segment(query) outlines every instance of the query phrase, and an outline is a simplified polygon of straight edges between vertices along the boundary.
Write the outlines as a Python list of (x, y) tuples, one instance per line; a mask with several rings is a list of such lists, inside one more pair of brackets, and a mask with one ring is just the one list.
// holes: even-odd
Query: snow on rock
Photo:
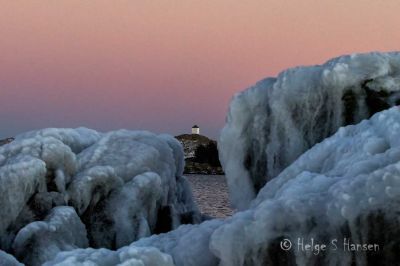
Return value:
[(86, 235), (86, 231), (85, 227), (72, 207), (61, 206), (53, 209), (44, 221), (38, 221), (30, 223), (20, 230), (15, 238), (13, 245), (14, 253), (18, 259), (28, 265), (41, 265), (48, 260), (53, 259), (58, 252), (68, 250), (72, 250), (78, 248), (84, 248), (88, 246), (88, 241)]
[[(66, 185), (77, 172), (77, 164), (76, 155), (73, 151), (80, 152), (100, 137), (99, 133), (88, 129), (81, 128), (76, 130), (68, 129), (46, 129), (34, 132), (30, 132), (17, 136), (13, 142), (0, 147), (0, 203), (2, 207), (0, 214), (3, 218), (0, 221), (0, 248), (6, 250), (10, 249), (14, 237), (22, 227), (31, 222), (42, 219), (53, 206), (65, 204), (68, 197), (66, 193)], [(39, 196), (51, 191), (51, 197), (55, 200)]]
[(247, 90), (236, 95), (231, 102), (226, 124), (222, 132), (219, 144), (220, 158), (227, 176), (231, 200), (235, 206), (241, 209), (245, 209), (265, 183), (275, 177), (286, 167), (312, 146), (336, 132), (339, 127), (350, 124), (355, 124), (375, 113), (400, 103), (400, 53), (372, 53), (368, 54), (355, 54), (334, 59), (322, 65), (289, 69), (281, 73), (275, 78), (266, 78)]
[(0, 265), (3, 266), (23, 266), (23, 264), (19, 263), (13, 256), (1, 250), (0, 251)]
[[(192, 199), (183, 198), (184, 201), (179, 201), (182, 190), (186, 191), (190, 188), (181, 184), (183, 159), (183, 153), (178, 141), (171, 137), (164, 135), (157, 136), (147, 132), (132, 132), (123, 130), (106, 134), (96, 143), (80, 153), (78, 157), (78, 173), (67, 190), (71, 198), (70, 202), (78, 211), (88, 228), (90, 242), (92, 247), (99, 247), (116, 248), (133, 241), (136, 237), (157, 233), (165, 232), (177, 227), (181, 222), (181, 216), (185, 216), (186, 212), (190, 212), (194, 222), (200, 219), (197, 208)], [(124, 215), (119, 214), (119, 206), (123, 206), (128, 213)], [(123, 229), (129, 229), (132, 235), (126, 235), (124, 231), (117, 233), (118, 228)], [(183, 211), (182, 205), (186, 207)]]
[[(222, 265), (241, 265), (245, 264), (266, 265), (274, 265), (284, 262), (295, 262), (299, 265), (352, 265), (352, 259), (359, 265), (393, 265), (400, 259), (398, 253), (400, 230), (398, 216), (400, 209), (400, 131), (400, 109), (396, 107), (389, 110), (379, 113), (355, 126), (341, 127), (336, 134), (311, 148), (276, 177), (265, 185), (251, 205), (250, 214), (239, 213), (213, 233), (210, 247), (221, 259)], [(311, 252), (299, 251), (297, 244), (299, 239), (309, 243), (313, 238), (316, 243), (326, 243), (329, 249), (317, 256)], [(360, 251), (351, 253), (344, 244), (345, 239), (351, 239), (352, 243), (371, 244), (379, 244), (379, 250), (370, 252)], [(280, 242), (284, 239), (289, 239), (294, 247), (289, 253), (280, 249)], [(337, 239), (338, 250), (334, 250), (333, 246), (329, 246), (330, 241)]]
[(165, 234), (158, 235), (154, 235), (148, 238), (143, 238), (138, 241), (133, 243), (131, 246), (140, 247), (147, 247), (149, 246), (158, 248), (159, 250), (172, 256), (175, 264), (178, 265), (192, 265), (201, 266), (218, 265), (219, 259), (212, 252), (209, 247), (210, 239), (211, 235), (216, 229), (224, 224), (223, 220), (218, 219), (214, 219), (195, 225), (183, 225), (176, 229)]
[[(189, 185), (182, 175), (184, 166), (183, 151), (178, 141), (171, 136), (153, 134), (149, 132), (121, 130), (107, 133), (99, 133), (90, 129), (81, 128), (77, 129), (47, 129), (30, 132), (17, 136), (13, 142), (0, 147), (0, 203), (3, 208), (0, 211), (0, 249), (13, 254), (30, 264), (38, 264), (62, 250), (70, 250), (73, 246), (84, 247), (81, 240), (78, 245), (73, 239), (59, 240), (64, 233), (63, 223), (84, 223), (90, 247), (118, 248), (128, 244), (137, 239), (155, 233), (163, 233), (177, 227), (182, 223), (195, 223), (200, 221), (200, 214), (192, 197)], [(53, 244), (46, 248), (39, 238), (45, 234)], [(73, 206), (68, 211), (64, 211), (63, 205)]]
[[(237, 213), (223, 221), (213, 220), (197, 225), (186, 225), (166, 234), (144, 238), (132, 244), (134, 246), (153, 246), (171, 255), (176, 265), (355, 265), (396, 265), (400, 259), (400, 223), (398, 216), (400, 207), (400, 108), (394, 107), (356, 125), (342, 128), (331, 137), (318, 144), (302, 155), (279, 175), (265, 185), (251, 205), (250, 209)], [(304, 251), (298, 243), (303, 240), (304, 245), (314, 243), (327, 245), (327, 249), (317, 254), (316, 250)], [(372, 244), (373, 251), (351, 251), (351, 244)], [(280, 246), (291, 241), (292, 247), (289, 251), (284, 251)], [(336, 240), (336, 249), (331, 243)]]
[[(148, 172), (141, 175), (139, 175), (125, 185), (119, 193), (110, 197), (110, 200), (106, 207), (108, 212), (112, 213), (112, 219), (114, 223), (116, 247), (121, 247), (127, 245), (140, 238), (151, 235), (151, 234), (156, 226), (157, 216), (157, 203), (160, 199), (162, 195), (161, 179), (160, 176), (152, 172)], [(136, 223), (129, 222), (133, 219), (136, 220)], [(124, 208), (120, 208), (120, 206), (127, 206)], [(104, 227), (99, 229), (104, 231)]]
[[(400, 209), (400, 107), (393, 107), (355, 125), (340, 128), (337, 133), (311, 148), (262, 188), (248, 210), (239, 212), (224, 220), (213, 219), (196, 225), (183, 225), (168, 233), (141, 239), (116, 251), (118, 253), (131, 249), (152, 247), (171, 256), (175, 265), (190, 265), (197, 266), (220, 265), (224, 266), (249, 265), (397, 265), (400, 258), (400, 223), (398, 216)], [(108, 260), (111, 251), (107, 250), (78, 249), (73, 251), (61, 253), (48, 264), (74, 262), (78, 256), (84, 262), (92, 260), (92, 254), (103, 257), (104, 265), (113, 265), (115, 258)], [(316, 250), (315, 244), (327, 246), (324, 250)], [(314, 242), (313, 250), (307, 250), (303, 247)], [(372, 245), (371, 250), (365, 251), (363, 245)], [(288, 247), (291, 241), (291, 248), (287, 251), (280, 247)]]
[(19, 140), (34, 138), (53, 138), (59, 140), (69, 147), (73, 152), (77, 154), (81, 151), (93, 144), (99, 140), (102, 134), (94, 130), (86, 128), (78, 128), (74, 129), (62, 128), (50, 128), (36, 131), (32, 131), (20, 134), (14, 139)]
[(223, 225), (223, 220), (216, 219), (207, 221), (200, 224), (192, 225), (182, 225), (176, 229), (167, 233), (140, 239), (128, 246), (123, 247), (115, 251), (104, 249), (77, 249), (73, 251), (59, 253), (56, 258), (46, 264), (46, 266), (55, 265), (69, 265), (68, 262), (74, 265), (78, 262), (85, 263), (91, 262), (98, 263), (97, 265), (111, 266), (121, 262), (126, 263), (123, 259), (117, 261), (116, 257), (122, 257), (121, 254), (130, 253), (143, 253), (148, 249), (153, 249), (153, 253), (157, 254), (156, 251), (170, 259), (166, 260), (164, 264), (154, 258), (148, 261), (146, 265), (170, 265), (192, 265), (201, 266), (218, 265), (219, 259), (213, 254), (209, 248), (209, 244), (211, 235), (219, 226)]
[(36, 193), (41, 191), (45, 191), (45, 180), (46, 170), (45, 163), (40, 160), (26, 156), (21, 156), (8, 164), (0, 168), (0, 200), (2, 208), (0, 208), (0, 234), (1, 246), (6, 249), (9, 248), (13, 238), (18, 230), (27, 223), (33, 220), (33, 214), (26, 208), (26, 204), (31, 197)]
[(147, 248), (125, 247), (117, 251), (113, 251), (105, 249), (80, 249), (73, 251), (60, 253), (55, 259), (44, 264), (44, 266), (68, 266), (72, 265), (77, 266), (109, 266), (113, 265), (128, 266), (174, 266), (171, 256), (167, 254), (162, 253), (155, 248)]

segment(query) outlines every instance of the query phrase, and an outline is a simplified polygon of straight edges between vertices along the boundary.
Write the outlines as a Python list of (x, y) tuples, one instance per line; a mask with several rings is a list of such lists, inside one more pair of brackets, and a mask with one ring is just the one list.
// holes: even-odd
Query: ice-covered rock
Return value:
[[(213, 233), (210, 247), (221, 259), (222, 265), (289, 265), (295, 263), (299, 265), (362, 265), (394, 265), (399, 261), (400, 233), (400, 222), (398, 215), (400, 208), (400, 121), (400, 108), (394, 106), (392, 109), (378, 113), (369, 120), (365, 120), (357, 125), (340, 128), (336, 134), (318, 144), (302, 155), (275, 178), (268, 182), (260, 192), (247, 212), (239, 213)], [(326, 250), (315, 256), (316, 250), (304, 251), (300, 243), (311, 244), (311, 240), (318, 245), (327, 244)], [(369, 251), (363, 250), (352, 251), (352, 246), (347, 244), (373, 245)], [(285, 244), (284, 239), (291, 241), (292, 247), (289, 251), (285, 251), (279, 246)]]
[[(356, 125), (347, 126), (307, 151), (275, 178), (267, 183), (246, 211), (238, 212), (231, 217), (224, 220), (210, 220), (197, 225), (183, 225), (177, 229), (164, 234), (143, 238), (127, 247), (119, 249), (118, 253), (128, 248), (144, 248), (153, 247), (171, 256), (175, 265), (191, 265), (195, 266), (218, 265), (226, 266), (249, 265), (397, 265), (400, 258), (400, 221), (398, 215), (400, 211), (400, 107), (394, 107), (389, 110), (376, 114), (369, 120), (365, 120)], [(79, 249), (74, 251), (61, 253), (50, 263), (74, 261), (76, 257), (81, 256), (82, 261), (90, 261), (94, 251), (90, 249)], [(97, 250), (97, 254), (104, 253), (104, 262), (111, 251)]]
[(73, 176), (77, 174), (77, 163), (76, 154), (92, 144), (100, 138), (100, 134), (88, 129), (80, 128), (75, 130), (69, 129), (47, 129), (27, 133), (17, 136), (13, 142), (0, 147), (0, 206), (1, 204), (0, 214), (2, 218), (0, 222), (0, 249), (9, 250), (16, 234), (21, 228), (31, 222), (42, 219), (46, 216), (52, 207), (65, 204), (68, 198), (66, 190), (66, 185), (71, 182)]
[(220, 259), (211, 251), (209, 247), (211, 235), (216, 229), (224, 224), (224, 220), (215, 219), (194, 225), (183, 225), (176, 229), (165, 234), (157, 235), (148, 238), (144, 238), (132, 244), (132, 246), (139, 247), (155, 247), (163, 252), (171, 255), (176, 265), (188, 265), (202, 266), (217, 265)]
[(15, 238), (13, 245), (13, 252), (20, 261), (32, 266), (41, 265), (45, 262), (53, 258), (61, 251), (72, 250), (78, 248), (83, 248), (88, 247), (88, 242), (85, 227), (72, 207), (61, 206), (53, 209), (44, 221), (37, 221), (29, 224), (20, 230)]
[(249, 89), (236, 95), (231, 102), (226, 124), (222, 132), (219, 143), (220, 158), (227, 176), (231, 200), (235, 206), (241, 209), (246, 208), (266, 182), (277, 176), (281, 171), (307, 150), (317, 143), (336, 132), (339, 127), (350, 124), (354, 124), (378, 112), (400, 103), (400, 53), (371, 53), (369, 54), (356, 54), (337, 58), (329, 61), (323, 65), (307, 67), (298, 67), (284, 71), (275, 78), (268, 78), (259, 82)]
[(0, 265), (3, 266), (23, 266), (23, 264), (19, 263), (13, 256), (1, 250), (0, 251)]
[(68, 266), (72, 265), (77, 266), (109, 266), (113, 265), (128, 266), (174, 266), (171, 256), (167, 255), (154, 248), (150, 247), (150, 248), (125, 247), (117, 251), (113, 251), (105, 249), (80, 249), (69, 252), (63, 252), (58, 255), (55, 260), (50, 261), (44, 264), (44, 266)]
[[(78, 249), (73, 251), (60, 253), (54, 260), (50, 261), (45, 265), (68, 265), (67, 262), (77, 262), (79, 257), (79, 262), (86, 262), (93, 261), (97, 263), (100, 262), (104, 263), (99, 265), (115, 266), (115, 255), (125, 253), (130, 250), (139, 251), (145, 250), (150, 247), (162, 252), (162, 254), (169, 254), (174, 265), (189, 265), (204, 266), (217, 265), (220, 260), (217, 256), (213, 254), (209, 247), (210, 239), (213, 232), (219, 227), (224, 224), (223, 220), (215, 219), (214, 220), (206, 221), (200, 224), (192, 225), (182, 225), (176, 229), (167, 233), (140, 239), (139, 241), (135, 242), (128, 246), (120, 248), (115, 252), (104, 249), (92, 250), (94, 249)], [(144, 264), (147, 265), (165, 265), (163, 264)]]
[[(38, 265), (52, 257), (58, 252), (88, 245), (81, 240), (65, 237), (67, 229), (78, 238), (78, 231), (86, 236), (91, 247), (119, 248), (145, 236), (155, 233), (162, 233), (173, 229), (184, 223), (195, 223), (200, 221), (200, 214), (193, 200), (189, 186), (183, 174), (184, 161), (182, 147), (176, 139), (167, 135), (156, 135), (149, 132), (121, 130), (107, 133), (101, 133), (83, 128), (77, 129), (47, 129), (30, 132), (17, 136), (13, 142), (0, 147), (0, 216), (0, 248), (15, 255), (29, 265)], [(87, 227), (83, 234), (78, 227), (81, 222)], [(65, 224), (77, 225), (71, 229)], [(58, 207), (68, 205), (73, 207)]]

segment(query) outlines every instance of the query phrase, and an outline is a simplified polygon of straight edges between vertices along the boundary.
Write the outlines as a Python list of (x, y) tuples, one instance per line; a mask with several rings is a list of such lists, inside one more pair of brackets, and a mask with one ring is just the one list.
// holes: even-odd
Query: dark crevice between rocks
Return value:
[(56, 206), (65, 205), (63, 198), (61, 193), (53, 192), (41, 192), (33, 195), (29, 201), (27, 202), (29, 208), (34, 214), (36, 219), (34, 220), (44, 220), (46, 216), (50, 213), (51, 209)]
[(53, 191), (58, 192), (58, 190), (57, 186), (55, 182), (55, 176), (56, 178), (55, 171), (55, 170), (51, 168), (47, 168), (46, 175), (46, 179), (47, 189), (49, 192)]
[(244, 162), (244, 166), (246, 170), (250, 171), (252, 167), (252, 160), (251, 151), (248, 151), (246, 154), (246, 156)]
[(95, 248), (107, 248), (112, 250), (116, 250), (116, 235), (113, 229), (114, 221), (107, 214), (106, 208), (107, 204), (107, 198), (110, 193), (108, 195), (104, 195), (104, 193), (101, 193), (102, 188), (98, 186), (93, 190), (93, 195), (97, 194), (102, 195), (98, 202), (94, 205), (91, 203), (84, 213), (80, 216), (81, 220), (85, 225), (88, 234), (89, 246)]
[[(399, 265), (400, 257), (400, 228), (399, 213), (388, 213), (382, 210), (377, 210), (361, 215), (354, 220), (351, 227), (346, 223), (340, 228), (339, 233), (342, 235), (331, 237), (339, 239), (338, 244), (338, 248), (346, 252), (350, 252), (351, 258), (351, 265), (361, 265), (372, 266), (379, 265), (384, 266)], [(360, 250), (354, 251), (349, 251), (348, 248), (343, 246), (343, 242), (341, 242), (344, 238), (348, 239), (351, 244), (363, 244), (378, 245), (378, 248), (367, 251)]]
[(37, 219), (34, 214), (29, 207), (25, 206), (21, 211), (18, 216), (12, 224), (10, 224), (3, 235), (1, 236), (0, 241), (0, 249), (5, 251), (12, 254), (12, 250), (11, 246), (15, 238), (15, 237), (20, 230), (28, 224), (32, 222), (37, 221)]
[(249, 173), (252, 180), (254, 190), (256, 193), (265, 185), (269, 178), (266, 175), (268, 171), (267, 160), (267, 155), (265, 152), (264, 148), (267, 144), (267, 140), (268, 136), (270, 130), (267, 125), (263, 132), (266, 132), (265, 138), (260, 140), (253, 139), (249, 148), (248, 149), (244, 158), (243, 164), (245, 168)]
[(159, 208), (157, 215), (157, 220), (156, 225), (154, 231), (155, 234), (165, 233), (171, 231), (173, 227), (172, 210), (171, 206), (163, 206)]
[[(350, 261), (349, 265), (361, 265), (372, 266), (379, 265), (384, 266), (399, 265), (400, 257), (400, 222), (398, 219), (398, 214), (388, 213), (381, 210), (377, 210), (359, 216), (353, 221), (351, 227), (347, 221), (338, 231), (338, 235), (330, 236), (330, 239), (337, 239), (338, 249), (347, 253), (350, 257)], [(344, 246), (344, 240), (345, 238), (347, 243), (365, 245), (363, 244), (378, 245), (376, 249), (372, 249), (368, 251), (362, 250), (352, 250), (348, 246)], [(323, 264), (316, 264), (319, 265), (324, 265), (329, 262), (328, 258), (324, 258)], [(346, 265), (344, 261), (342, 265)]]
[[(29, 252), (19, 252), (19, 255), (15, 254), (15, 252), (13, 252), (14, 255), (17, 260), (18, 258), (18, 261), (23, 263), (26, 265), (30, 265), (28, 264), (30, 261), (30, 257), (32, 257), (36, 255), (37, 254), (32, 254)], [(30, 238), (28, 243), (25, 243), (24, 249), (27, 250), (35, 250), (35, 246), (37, 246), (37, 244), (38, 240), (35, 238)], [(1, 262), (0, 265), (2, 265)]]
[(400, 259), (400, 230), (399, 213), (394, 214), (390, 217), (386, 216), (383, 211), (377, 211), (366, 216), (366, 221), (368, 228), (367, 233), (368, 243), (374, 243), (378, 244), (380, 248), (378, 252), (370, 252), (366, 253), (368, 265), (372, 266), (375, 265), (399, 265)]
[(195, 217), (195, 213), (192, 211), (188, 212), (186, 212), (181, 214), (180, 217), (180, 223), (183, 224), (194, 224), (196, 222), (194, 218)]
[[(363, 98), (368, 109), (368, 116), (364, 118), (369, 118), (376, 113), (390, 108), (389, 98), (393, 93), (388, 92), (383, 88), (378, 91), (372, 89), (367, 85), (375, 80), (371, 79), (367, 79), (360, 84), (362, 91), (363, 95), (357, 95), (353, 89), (349, 89), (344, 92), (342, 99), (344, 110), (343, 109), (344, 126), (352, 124), (357, 123), (356, 118), (356, 113), (360, 107), (358, 106), (358, 102), (359, 96)], [(396, 105), (400, 104), (400, 101), (396, 101)]]
[(366, 95), (366, 101), (365, 99), (368, 109), (369, 113), (369, 117), (376, 113), (390, 108), (391, 107), (387, 100), (388, 98), (391, 94), (386, 91), (383, 89), (379, 91), (373, 90), (368, 87), (368, 83), (372, 82), (373, 80), (374, 79), (369, 79), (364, 81), (361, 85), (362, 89), (365, 91)]
[[(265, 147), (269, 141), (270, 136), (270, 127), (267, 122), (270, 117), (272, 112), (269, 106), (266, 106), (265, 124), (263, 122), (263, 128), (258, 130), (263, 133), (262, 137), (258, 139), (252, 139), (247, 151), (243, 159), (243, 164), (244, 168), (248, 171), (253, 183), (253, 188), (256, 193), (266, 184), (268, 180), (272, 178), (267, 176), (268, 169), (267, 162), (267, 155), (265, 151)], [(254, 136), (254, 128), (248, 127), (245, 131), (249, 131), (243, 134)]]
[(357, 111), (358, 107), (357, 99), (356, 95), (353, 90), (348, 90), (343, 94), (342, 99), (344, 108), (343, 113), (344, 120), (346, 125), (353, 124), (355, 121), (355, 112)]
[(256, 192), (257, 192), (266, 184), (267, 180), (266, 176), (265, 175), (267, 172), (266, 154), (262, 152), (257, 156), (261, 156), (259, 159), (255, 160), (252, 159), (256, 156), (253, 156), (253, 152), (251, 150), (255, 148), (256, 147), (252, 147), (246, 154), (247, 154), (244, 161), (244, 165), (246, 169), (250, 172), (253, 183), (253, 187), (255, 191)]
[[(58, 192), (36, 192), (27, 200), (26, 204), (18, 215), (14, 222), (6, 229), (6, 233), (4, 235), (0, 240), (0, 249), (11, 252), (11, 246), (12, 242), (19, 231), (24, 227), (32, 222), (44, 220), (53, 208), (57, 206), (66, 205), (65, 201), (62, 194)], [(34, 191), (38, 191), (38, 184)]]

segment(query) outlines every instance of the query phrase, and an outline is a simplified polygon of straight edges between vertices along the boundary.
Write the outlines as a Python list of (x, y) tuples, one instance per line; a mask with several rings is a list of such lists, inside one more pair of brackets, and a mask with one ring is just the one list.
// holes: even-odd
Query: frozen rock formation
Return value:
[(23, 264), (19, 263), (12, 255), (8, 254), (5, 252), (1, 250), (0, 251), (0, 265), (9, 266), (23, 266)]
[(30, 223), (20, 230), (15, 238), (13, 245), (14, 254), (18, 258), (29, 265), (40, 265), (44, 262), (54, 257), (59, 251), (72, 250), (81, 247), (88, 247), (88, 242), (85, 227), (72, 207), (61, 206), (53, 208), (47, 218), (43, 221), (39, 221)]
[(221, 134), (219, 145), (221, 161), (225, 170), (230, 191), (231, 202), (240, 209), (245, 209), (267, 181), (275, 177), (286, 167), (312, 146), (336, 132), (339, 127), (350, 124), (355, 124), (375, 113), (400, 103), (400, 53), (373, 53), (369, 54), (357, 54), (337, 58), (329, 61), (322, 66), (299, 67), (284, 71), (275, 78), (267, 78), (249, 89), (236, 95), (231, 102), (227, 122)]
[[(400, 209), (400, 108), (394, 107), (356, 125), (347, 126), (307, 151), (275, 178), (267, 183), (252, 203), (249, 209), (224, 220), (210, 220), (197, 225), (184, 225), (173, 231), (163, 234), (141, 239), (117, 251), (119, 253), (129, 249), (153, 247), (171, 256), (175, 265), (194, 265), (198, 266), (221, 265), (225, 266), (248, 265), (396, 265), (400, 259), (400, 223), (398, 216)], [(108, 258), (110, 251), (81, 249), (62, 253), (46, 265), (75, 261), (78, 256), (84, 261), (91, 261), (93, 252), (104, 252), (104, 258)], [(313, 250), (305, 250), (303, 246), (313, 242)], [(327, 245), (324, 250), (317, 250), (316, 245)]]
[(213, 253), (209, 246), (211, 241), (210, 240), (212, 233), (218, 228), (224, 224), (224, 220), (214, 219), (195, 225), (182, 225), (177, 229), (165, 234), (152, 236), (148, 238), (143, 238), (130, 246), (141, 247), (147, 247), (149, 246), (158, 248), (159, 250), (172, 256), (175, 264), (180, 265), (206, 266), (213, 265), (218, 265), (219, 259)]
[[(275, 178), (268, 182), (259, 193), (250, 210), (237, 215), (213, 233), (210, 246), (221, 259), (222, 265), (352, 265), (393, 265), (399, 262), (400, 230), (400, 222), (397, 215), (400, 210), (400, 127), (400, 109), (396, 107), (389, 110), (379, 113), (355, 126), (340, 128), (338, 132), (331, 137), (316, 145), (301, 156)], [(312, 238), (317, 243), (327, 245), (327, 250), (316, 255), (316, 251), (303, 251), (298, 243), (299, 239), (310, 245)], [(347, 240), (354, 244), (367, 244), (376, 245), (372, 251), (351, 251), (351, 246), (346, 246)], [(284, 238), (292, 241), (292, 250), (284, 251), (280, 246)], [(337, 240), (335, 248), (332, 241)]]
[(149, 132), (121, 130), (104, 134), (80, 127), (79, 129), (47, 129), (30, 132), (17, 136), (13, 142), (0, 147), (0, 216), (0, 249), (12, 254), (28, 265), (40, 265), (60, 252), (80, 248), (90, 247), (115, 249), (126, 245), (142, 237), (169, 231), (184, 223), (195, 223), (200, 221), (200, 215), (192, 197), (189, 185), (182, 175), (184, 165), (182, 148), (178, 141), (171, 136), (153, 134)]
[(124, 266), (174, 266), (171, 256), (160, 252), (160, 251), (155, 248), (147, 248), (125, 247), (117, 251), (113, 251), (105, 249), (94, 249), (76, 250), (72, 252), (67, 252), (61, 253), (54, 261), (43, 264), (46, 266), (54, 265), (61, 266), (84, 266), (88, 265), (105, 266), (119, 265)]
[[(148, 257), (146, 265), (172, 265), (199, 265), (206, 266), (217, 265), (219, 259), (213, 254), (209, 248), (210, 237), (214, 230), (223, 224), (223, 220), (214, 220), (208, 221), (195, 225), (183, 225), (176, 229), (165, 234), (155, 235), (148, 238), (144, 238), (127, 246), (114, 251), (103, 249), (79, 249), (71, 251), (59, 253), (55, 259), (47, 262), (46, 266), (59, 265), (69, 265), (68, 263), (75, 263), (72, 265), (82, 265), (76, 262), (85, 263), (94, 262), (106, 266), (116, 265), (116, 262), (128, 264), (130, 257), (121, 254), (138, 254), (151, 248), (152, 254), (143, 254), (143, 257)], [(165, 263), (160, 263), (160, 258), (165, 258)], [(168, 257), (172, 260), (167, 259)]]

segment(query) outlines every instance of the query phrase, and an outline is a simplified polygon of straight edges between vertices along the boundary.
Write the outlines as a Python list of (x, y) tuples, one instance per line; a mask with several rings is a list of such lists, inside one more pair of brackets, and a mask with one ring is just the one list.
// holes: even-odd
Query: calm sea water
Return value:
[(227, 186), (225, 176), (221, 175), (185, 175), (191, 184), (194, 197), (202, 213), (203, 213), (216, 218), (222, 218), (233, 215), (233, 211), (230, 206)]

